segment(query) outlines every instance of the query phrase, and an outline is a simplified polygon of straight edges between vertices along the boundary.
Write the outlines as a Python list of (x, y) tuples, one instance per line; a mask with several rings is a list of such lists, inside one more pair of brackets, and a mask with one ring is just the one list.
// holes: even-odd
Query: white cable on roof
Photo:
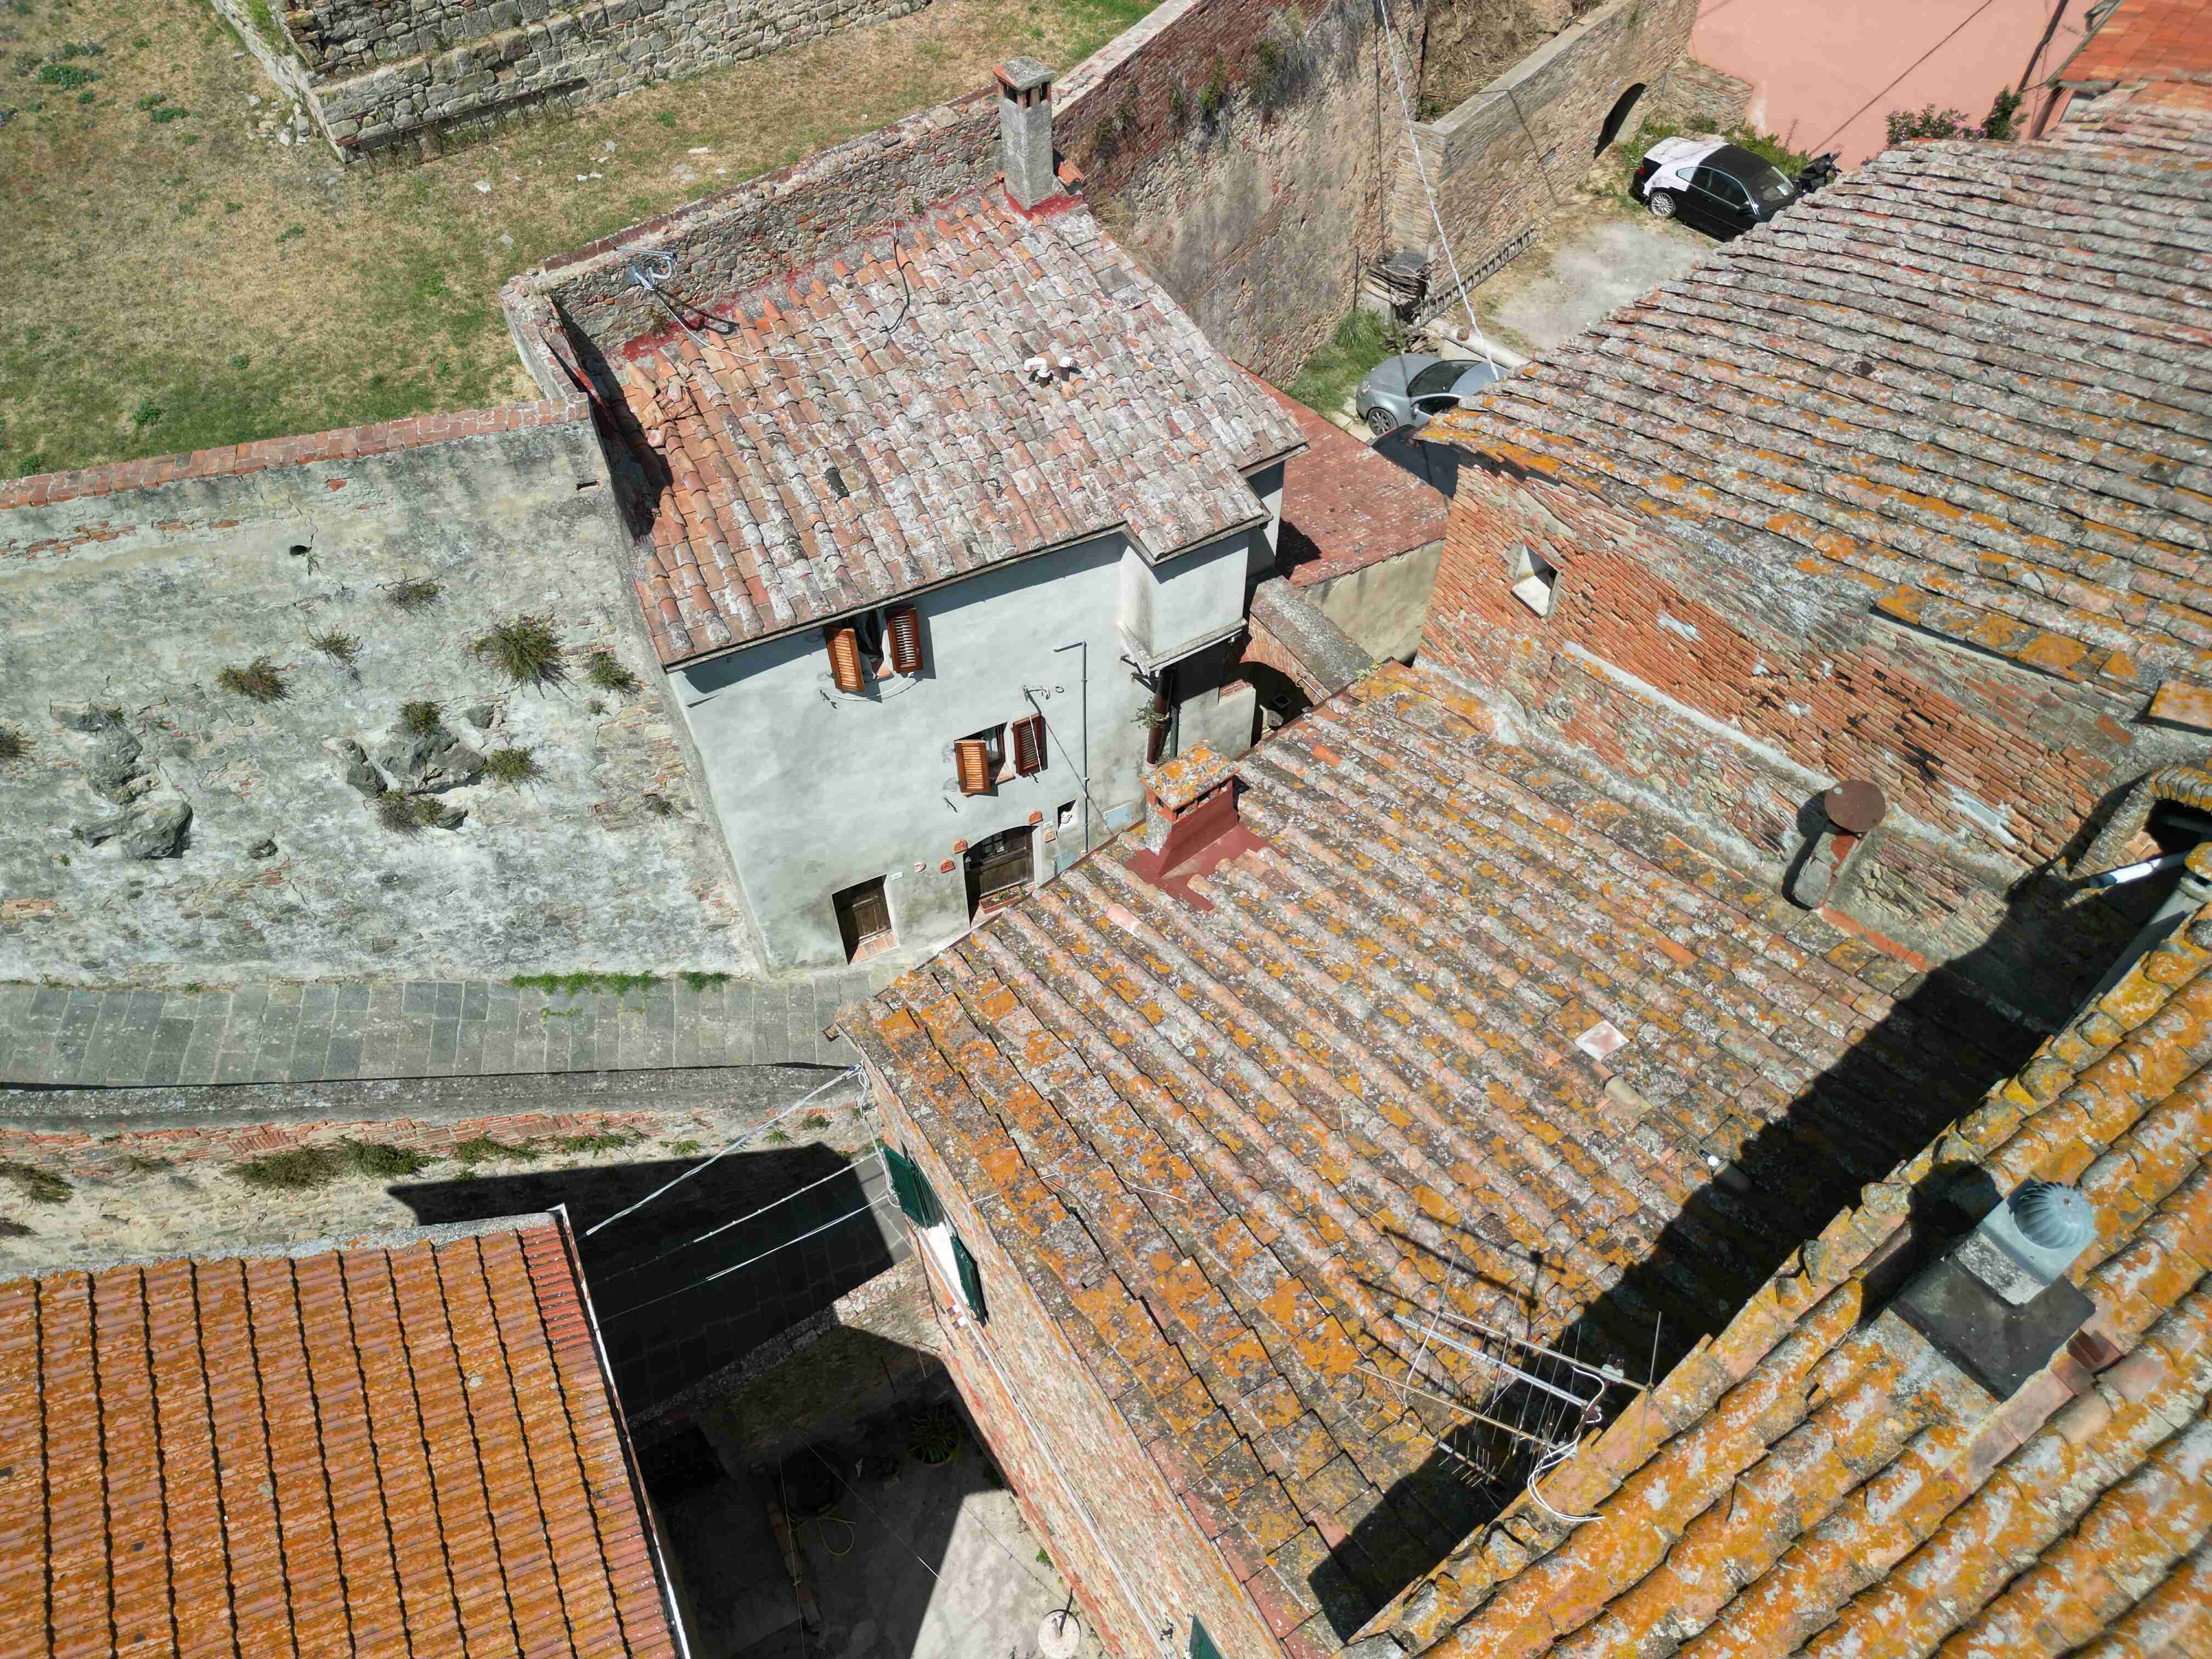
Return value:
[(698, 1174), (759, 1133), (846, 1079), (857, 1076), (860, 1068), (851, 1066), (775, 1115), (744, 1131), (717, 1152), (634, 1204), (586, 1230), (582, 1237), (587, 1237), (647, 1206), (676, 1186)]
[(1471, 297), (1462, 278), (1419, 145), (1413, 132), (1413, 121), (1387, 0), (1376, 0), (1404, 129), (1425, 198), (1458, 293), (1486, 362), (1497, 375), (1503, 377), (1472, 307)]

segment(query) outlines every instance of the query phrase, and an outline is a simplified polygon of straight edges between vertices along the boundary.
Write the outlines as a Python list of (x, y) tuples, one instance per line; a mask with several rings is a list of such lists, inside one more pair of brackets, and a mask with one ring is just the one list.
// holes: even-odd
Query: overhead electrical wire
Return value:
[[(864, 1158), (860, 1164), (843, 1165), (823, 1177), (787, 1194), (748, 1213), (720, 1224), (643, 1261), (613, 1271), (603, 1276), (602, 1282), (608, 1282), (642, 1269), (764, 1214), (797, 1197), (849, 1174), (857, 1176), (868, 1160)], [(868, 1156), (880, 1161), (880, 1151)]]
[(742, 1269), (872, 1210), (888, 1200), (888, 1194), (837, 1217), (813, 1229), (669, 1292), (629, 1306), (605, 1316), (601, 1322), (610, 1324), (621, 1318), (684, 1295)]

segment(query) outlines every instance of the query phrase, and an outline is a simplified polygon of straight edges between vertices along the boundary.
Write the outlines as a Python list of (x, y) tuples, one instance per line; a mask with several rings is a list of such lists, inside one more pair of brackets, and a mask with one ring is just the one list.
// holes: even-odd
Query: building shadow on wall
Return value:
[(907, 1251), (902, 1231), (883, 1219), (881, 1166), (871, 1158), (856, 1166), (834, 1148), (817, 1143), (743, 1152), (717, 1160), (635, 1212), (593, 1234), (588, 1231), (697, 1166), (696, 1159), (665, 1160), (573, 1170), (504, 1172), (392, 1188), (424, 1226), (566, 1207), (579, 1239), (583, 1270), (625, 1411), (642, 1413), (716, 1372), (890, 1267)]
[[(2048, 879), (2024, 884), (1986, 945), (1911, 984), (1884, 1018), (1695, 1193), (1647, 1255), (1565, 1330), (1536, 1334), (1546, 1346), (1593, 1364), (1612, 1363), (1632, 1382), (1663, 1377), (1700, 1339), (1717, 1334), (1789, 1255), (1977, 1104), (1987, 1089), (2019, 1070), (2046, 1033), (2073, 1016), (2172, 883), (2094, 900)], [(1452, 1405), (1410, 1400), (1437, 1448), (1308, 1577), (1339, 1637), (1348, 1638), (1378, 1610), (1525, 1494), (1534, 1456), (1530, 1443), (1469, 1421), (1474, 1410), (1519, 1426), (1546, 1420), (1548, 1396), (1516, 1381), (1492, 1399), (1478, 1382), (1499, 1374), (1471, 1362)], [(2055, 965), (2045, 975), (2057, 994), (2025, 1024), (1993, 1007), (1975, 986), (2010, 977), (2018, 961), (2037, 954)], [(1923, 1261), (1941, 1240), (1972, 1224), (1942, 1200), (1954, 1171), (1937, 1170), (1913, 1198), (1911, 1245), (1899, 1261)], [(1605, 1396), (1608, 1419), (1627, 1406), (1631, 1393), (1614, 1388)], [(1563, 1421), (1554, 1404), (1547, 1427)], [(1577, 1437), (1569, 1419), (1559, 1437)]]

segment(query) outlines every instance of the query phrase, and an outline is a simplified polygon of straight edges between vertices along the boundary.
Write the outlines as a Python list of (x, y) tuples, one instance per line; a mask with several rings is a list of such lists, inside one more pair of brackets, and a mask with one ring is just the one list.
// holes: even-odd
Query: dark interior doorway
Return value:
[(895, 937), (889, 914), (884, 878), (880, 876), (833, 893), (833, 903), (848, 962), (856, 961), (894, 942)]
[(965, 854), (966, 886), (970, 917), (1012, 902), (1028, 890), (1033, 875), (1032, 826), (1024, 825), (1006, 830), (971, 846)]
[(1593, 154), (1601, 155), (1618, 136), (1628, 116), (1645, 89), (1644, 83), (1634, 83), (1626, 89), (1616, 101), (1605, 121)]

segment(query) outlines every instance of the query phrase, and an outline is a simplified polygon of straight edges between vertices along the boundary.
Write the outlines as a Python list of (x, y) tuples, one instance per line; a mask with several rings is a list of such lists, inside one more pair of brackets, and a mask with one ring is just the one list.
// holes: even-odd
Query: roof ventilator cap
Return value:
[(2029, 1179), (1990, 1212), (1957, 1249), (1960, 1264), (2014, 1306), (2025, 1305), (2064, 1274), (2095, 1235), (2094, 1213), (2089, 1200), (2075, 1188)]

